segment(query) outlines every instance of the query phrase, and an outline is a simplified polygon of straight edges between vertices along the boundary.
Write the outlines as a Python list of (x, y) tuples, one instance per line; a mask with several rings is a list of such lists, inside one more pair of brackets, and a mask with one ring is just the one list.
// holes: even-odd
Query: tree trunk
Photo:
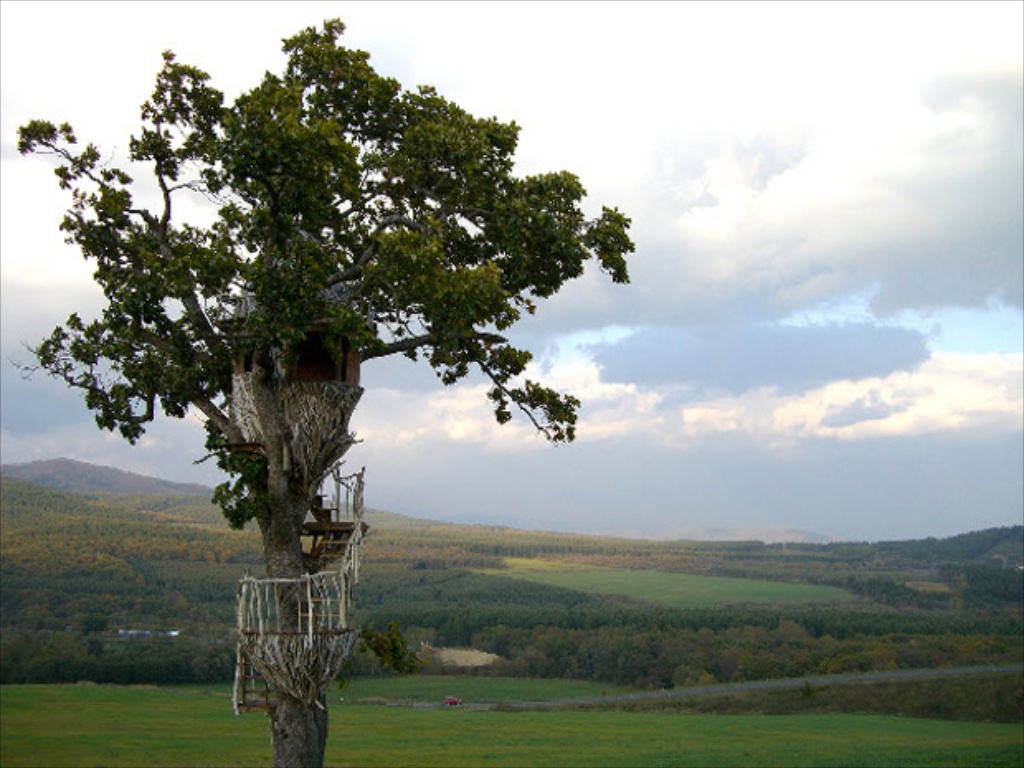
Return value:
[[(325, 699), (312, 706), (281, 691), (277, 691), (275, 708), (269, 713), (273, 750), (273, 767), (278, 768), (323, 768), (328, 729), (328, 713)], [(302, 523), (311, 502), (311, 493), (302, 494), (290, 489), (286, 473), (279, 470), (281, 476), (275, 478), (273, 468), (268, 483), (270, 490), (270, 514), (261, 527), (268, 578), (295, 578), (309, 572), (303, 553), (301, 537)], [(293, 611), (285, 611), (289, 615), (294, 615)]]
[(273, 768), (321, 768), (324, 763), (325, 751), (328, 732), (328, 714), (325, 701), (320, 702), (324, 708), (312, 706), (283, 694), (279, 694), (277, 704), (270, 715), (273, 747)]

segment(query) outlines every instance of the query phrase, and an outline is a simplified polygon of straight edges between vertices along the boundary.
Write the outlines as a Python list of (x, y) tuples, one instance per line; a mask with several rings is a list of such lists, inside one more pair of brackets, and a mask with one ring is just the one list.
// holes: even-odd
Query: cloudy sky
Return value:
[(802, 3), (160, 3), (0, 3), (2, 103), (2, 368), (2, 461), (8, 463), (66, 456), (173, 479), (215, 483), (215, 473), (191, 462), (203, 452), (198, 420), (158, 423), (135, 449), (95, 428), (78, 395), (38, 375), (25, 381), (10, 360), (29, 362), (25, 348), (76, 309), (90, 315), (101, 305), (87, 266), (56, 229), (66, 204), (44, 160), (16, 154), (16, 127), (32, 118), (70, 121), (79, 135), (121, 161), (165, 49), (206, 70), (230, 98), (282, 66), (280, 39), (331, 16), (347, 22), (346, 44), (369, 51), (377, 69), (410, 87), (427, 83), (474, 114), (515, 121), (522, 127), (517, 169), (524, 173), (565, 169), (578, 173), (589, 193), (588, 209), (614, 204), (631, 216), (636, 247), (630, 287), (615, 286), (592, 274), (568, 287), (511, 335), (536, 353), (534, 375), (584, 400), (578, 440), (569, 447), (551, 448), (522, 421), (494, 426), (481, 380), (445, 389), (430, 372), (403, 361), (377, 361), (364, 367), (365, 396), (352, 425), (364, 442), (348, 455), (351, 466), (367, 465), (369, 504), (416, 516), (555, 530), (658, 536), (701, 529), (796, 529), (844, 539), (889, 539), (945, 535), (1023, 521), (1024, 489), (1024, 4), (1018, 2)]

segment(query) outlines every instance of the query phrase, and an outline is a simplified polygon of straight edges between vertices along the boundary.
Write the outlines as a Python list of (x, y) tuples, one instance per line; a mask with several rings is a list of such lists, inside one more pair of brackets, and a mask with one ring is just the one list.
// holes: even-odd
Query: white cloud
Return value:
[(897, 371), (889, 376), (837, 381), (799, 395), (783, 395), (771, 388), (763, 388), (732, 396), (678, 406), (669, 442), (685, 447), (710, 434), (727, 433), (740, 434), (769, 445), (784, 446), (810, 438), (860, 440), (887, 437), (918, 436), (936, 432), (970, 433), (979, 431), (1006, 434), (1024, 430), (1024, 355), (965, 355), (937, 353), (915, 371)]
[[(579, 426), (579, 442), (590, 443), (623, 437), (644, 439), (669, 450), (698, 448), (704, 438), (729, 433), (769, 447), (784, 447), (809, 439), (857, 440), (925, 435), (936, 432), (968, 434), (979, 432), (1007, 434), (1024, 429), (1024, 356), (1007, 354), (973, 355), (936, 353), (913, 371), (896, 371), (886, 376), (834, 381), (798, 394), (787, 394), (772, 387), (757, 388), (735, 395), (685, 400), (687, 391), (670, 385), (652, 388), (602, 381), (600, 368), (591, 361), (576, 361), (554, 365), (542, 375), (546, 384), (576, 394), (585, 402)], [(489, 452), (538, 449), (544, 444), (522, 418), (502, 428), (495, 424), (487, 406), (486, 386), (470, 384), (422, 396), (392, 390), (373, 394), (373, 414), (361, 413), (361, 434), (381, 443), (397, 445), (443, 441), (481, 445)]]
[(383, 447), (424, 446), (445, 442), (472, 444), (487, 452), (529, 449), (543, 443), (521, 418), (503, 427), (496, 424), (487, 399), (488, 386), (480, 384), (462, 384), (446, 388), (440, 386), (429, 392), (392, 389), (378, 389), (367, 392), (352, 421), (357, 437), (378, 449)]
[(766, 132), (753, 136), (727, 134), (663, 145), (657, 157), (664, 163), (640, 208), (638, 232), (647, 246), (657, 249), (658, 260), (637, 258), (635, 268), (649, 317), (670, 317), (687, 303), (706, 308), (736, 297), (765, 293), (778, 313), (885, 284), (877, 305), (885, 311), (942, 305), (981, 306), (993, 295), (1021, 306), (1022, 205), (1021, 172), (1024, 69), (1019, 60), (999, 70), (958, 79), (945, 101), (936, 101), (923, 82), (909, 83), (893, 109), (875, 101), (857, 105), (860, 115), (830, 114), (827, 123), (795, 132)]

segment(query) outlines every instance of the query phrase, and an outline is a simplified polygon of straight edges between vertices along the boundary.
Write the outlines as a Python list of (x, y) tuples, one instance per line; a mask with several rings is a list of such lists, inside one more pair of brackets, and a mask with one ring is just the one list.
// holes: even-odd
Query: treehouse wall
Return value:
[(267, 435), (282, 434), (285, 442), (286, 462), (297, 479), (304, 485), (312, 486), (318, 483), (355, 441), (348, 429), (351, 416), (362, 395), (362, 388), (340, 381), (304, 381), (287, 380), (282, 383), (274, 383), (258, 372), (244, 371), (233, 375), (232, 386), (231, 419), (242, 433), (245, 444), (267, 450)]
[(291, 430), (290, 448), (295, 472), (306, 485), (319, 484), (321, 480), (355, 441), (349, 430), (350, 418), (363, 392), (362, 388), (339, 382), (294, 381), (280, 387), (280, 398), (285, 421)]

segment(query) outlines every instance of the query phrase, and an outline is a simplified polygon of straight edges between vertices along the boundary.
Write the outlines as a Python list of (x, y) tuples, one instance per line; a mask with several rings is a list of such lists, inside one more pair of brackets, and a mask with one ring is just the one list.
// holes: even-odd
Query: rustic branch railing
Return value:
[(245, 705), (247, 697), (244, 684), (247, 673), (244, 667), (247, 662), (270, 687), (312, 705), (319, 702), (331, 681), (336, 677), (355, 644), (358, 633), (345, 625), (348, 594), (345, 575), (337, 572), (324, 572), (292, 579), (255, 579), (247, 576), (240, 582), (238, 594), (238, 638), (240, 663), (236, 671), (233, 701), (236, 713)]

